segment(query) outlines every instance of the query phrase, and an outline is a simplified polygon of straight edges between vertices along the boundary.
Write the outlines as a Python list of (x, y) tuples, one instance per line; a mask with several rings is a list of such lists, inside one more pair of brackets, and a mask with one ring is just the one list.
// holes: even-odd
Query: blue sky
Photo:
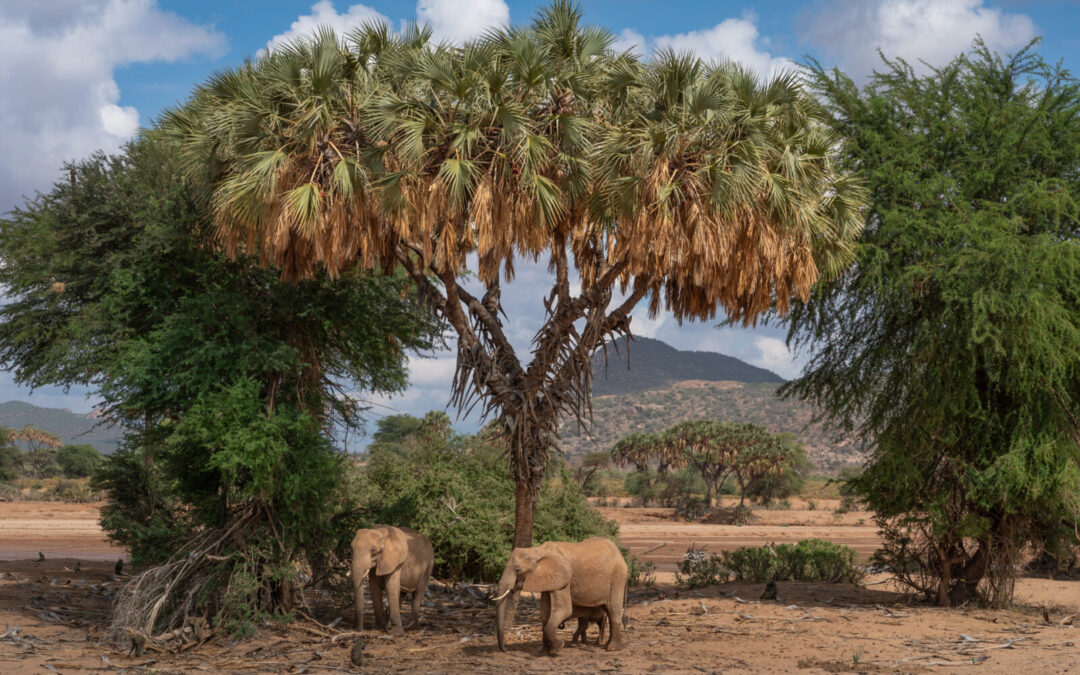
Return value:
[[(46, 190), (57, 177), (60, 164), (99, 149), (114, 150), (169, 106), (183, 100), (193, 86), (214, 71), (237, 63), (272, 44), (326, 23), (342, 29), (367, 19), (382, 18), (394, 24), (417, 19), (430, 23), (437, 37), (457, 42), (491, 25), (527, 22), (541, 3), (510, 0), (329, 1), (241, 0), (6, 0), (0, 3), (0, 84), (7, 93), (0, 101), (0, 211), (7, 211), (37, 190)], [(618, 36), (618, 45), (644, 54), (665, 47), (694, 52), (706, 59), (738, 59), (764, 76), (811, 56), (863, 79), (877, 64), (876, 49), (916, 62), (941, 63), (967, 48), (976, 34), (1000, 52), (1014, 51), (1041, 35), (1043, 56), (1080, 70), (1080, 2), (1073, 0), (776, 0), (769, 2), (714, 2), (687, 0), (587, 0), (582, 4), (588, 22), (605, 26)], [(789, 354), (783, 343), (783, 329), (773, 326), (749, 330), (716, 327), (715, 323), (680, 325), (664, 316), (652, 320), (638, 312), (632, 324), (636, 333), (661, 339), (679, 348), (723, 352), (794, 378), (805, 356)], [(424, 411), (445, 406), (453, 364), (451, 353), (415, 358), (410, 366), (413, 384), (403, 396), (375, 399), (374, 414)], [(519, 348), (527, 347), (547, 277), (543, 266), (525, 266), (505, 295), (510, 321), (508, 331)], [(18, 399), (86, 412), (95, 404), (86, 391), (45, 388), (32, 393), (15, 385), (10, 374), (0, 372), (0, 400)]]

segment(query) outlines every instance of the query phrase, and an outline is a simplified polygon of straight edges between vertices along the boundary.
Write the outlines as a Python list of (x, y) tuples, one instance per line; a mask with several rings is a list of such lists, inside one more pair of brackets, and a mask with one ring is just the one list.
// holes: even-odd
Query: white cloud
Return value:
[(479, 35), (489, 28), (509, 25), (510, 17), (509, 8), (503, 0), (418, 0), (416, 10), (417, 22), (429, 24), (433, 32), (433, 40), (459, 43)]
[[(415, 18), (420, 23), (426, 23), (431, 27), (434, 40), (459, 43), (481, 34), (488, 28), (509, 25), (509, 8), (503, 0), (418, 0), (415, 10)], [(367, 23), (381, 22), (393, 23), (390, 18), (363, 4), (351, 4), (342, 14), (337, 11), (332, 0), (321, 0), (310, 7), (310, 13), (297, 17), (288, 30), (270, 39), (267, 44), (268, 50), (288, 43), (298, 37), (311, 35), (324, 26), (331, 27), (340, 37)]]
[(374, 9), (362, 4), (351, 5), (344, 13), (339, 14), (331, 0), (321, 0), (310, 7), (310, 14), (302, 15), (292, 22), (288, 31), (275, 36), (266, 44), (268, 50), (288, 43), (299, 37), (312, 35), (321, 27), (331, 27), (337, 35), (342, 36), (366, 23), (389, 22), (389, 19)]
[(757, 73), (759, 77), (766, 78), (793, 67), (793, 63), (789, 59), (774, 57), (767, 51), (768, 41), (760, 37), (753, 15), (747, 15), (742, 18), (728, 18), (711, 28), (674, 35), (663, 35), (652, 38), (653, 49), (672, 49), (677, 52), (690, 51), (706, 61), (734, 61)]
[(918, 70), (924, 69), (919, 60), (935, 65), (943, 64), (969, 48), (973, 39), (980, 34), (991, 50), (1012, 51), (1025, 46), (1038, 33), (1035, 24), (1028, 15), (1003, 12), (999, 9), (988, 7), (985, 0), (832, 0), (817, 6), (813, 16), (802, 22), (802, 38), (817, 47), (855, 77), (865, 77), (882, 64), (876, 52), (880, 48), (888, 58), (902, 57)]
[(753, 344), (759, 353), (757, 357), (749, 361), (753, 364), (772, 371), (787, 379), (792, 379), (798, 376), (801, 369), (796, 363), (792, 354), (788, 349), (784, 341), (777, 338), (765, 336), (758, 336), (753, 338)]
[(24, 195), (47, 189), (58, 176), (63, 162), (87, 156), (95, 150), (113, 151), (137, 132), (139, 112), (130, 106), (120, 106), (120, 92), (113, 75), (117, 67), (139, 62), (173, 61), (196, 54), (217, 54), (224, 48), (224, 37), (214, 30), (193, 24), (175, 14), (161, 10), (154, 0), (98, 0), (92, 2), (65, 0), (60, 2), (0, 3), (0, 88), (7, 94), (0, 98), (0, 125), (5, 131), (0, 137), (0, 211), (7, 211)]
[(632, 29), (624, 28), (617, 36), (616, 40), (612, 45), (612, 49), (618, 52), (630, 51), (635, 54), (641, 56), (646, 56), (648, 53), (648, 46), (646, 38), (640, 33)]
[(793, 62), (786, 58), (774, 56), (768, 52), (769, 40), (759, 34), (756, 24), (756, 16), (748, 12), (740, 18), (729, 18), (709, 28), (671, 35), (657, 35), (647, 38), (637, 30), (626, 28), (619, 32), (612, 48), (619, 52), (629, 50), (641, 56), (647, 57), (660, 50), (670, 49), (676, 52), (689, 52), (706, 61), (719, 62), (731, 61), (739, 63), (764, 79), (794, 67)]
[(114, 104), (107, 104), (99, 110), (103, 128), (106, 132), (120, 139), (129, 139), (137, 132), (139, 124), (139, 113), (134, 107), (128, 106), (121, 107)]

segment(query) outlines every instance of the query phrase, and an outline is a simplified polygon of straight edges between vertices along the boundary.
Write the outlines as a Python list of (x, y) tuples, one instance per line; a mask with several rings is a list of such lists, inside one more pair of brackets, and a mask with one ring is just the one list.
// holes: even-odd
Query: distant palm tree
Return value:
[[(432, 45), (428, 30), (412, 27), (397, 35), (384, 25), (369, 25), (340, 40), (328, 29), (273, 52), (257, 61), (213, 77), (185, 105), (166, 114), (161, 127), (212, 204), (220, 243), (230, 254), (253, 253), (291, 279), (363, 269), (404, 267), (427, 304), (455, 330), (458, 340), (452, 403), (465, 412), (480, 402), (483, 415), (494, 417), (507, 444), (516, 491), (515, 545), (530, 544), (537, 497), (561, 415), (586, 423), (591, 413), (591, 355), (609, 339), (630, 333), (630, 313), (647, 297), (652, 313), (667, 309), (677, 318), (711, 319), (720, 311), (749, 324), (771, 306), (785, 312), (793, 295), (804, 299), (821, 272), (835, 274), (847, 264), (860, 226), (861, 189), (832, 165), (836, 138), (821, 124), (819, 107), (791, 74), (763, 84), (737, 65), (712, 66), (685, 55), (664, 52), (649, 62), (610, 50), (615, 38), (605, 29), (581, 26), (578, 6), (559, 0), (541, 10), (530, 26), (495, 30), (462, 46)], [(528, 362), (516, 352), (503, 328), (500, 284), (521, 260), (546, 259), (554, 279)], [(468, 290), (461, 276), (471, 255), (484, 291), (479, 297)]]

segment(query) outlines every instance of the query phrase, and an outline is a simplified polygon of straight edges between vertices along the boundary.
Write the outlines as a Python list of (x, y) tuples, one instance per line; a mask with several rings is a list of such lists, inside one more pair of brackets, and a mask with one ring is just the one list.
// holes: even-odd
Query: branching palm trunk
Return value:
[(525, 366), (506, 336), (502, 321), (501, 289), (497, 280), (486, 285), (483, 297), (478, 299), (463, 286), (453, 271), (439, 269), (434, 259), (424, 267), (419, 246), (404, 244), (398, 247), (398, 259), (420, 289), (421, 298), (453, 328), (458, 338), (457, 364), (450, 401), (465, 415), (480, 403), (482, 417), (493, 418), (507, 445), (510, 469), (515, 485), (515, 546), (531, 546), (537, 500), (561, 418), (571, 416), (586, 427), (591, 417), (591, 357), (607, 340), (630, 335), (629, 314), (646, 294), (645, 287), (636, 287), (615, 308), (611, 307), (613, 284), (622, 268), (608, 265), (593, 276), (595, 281), (575, 296), (571, 294), (568, 259), (562, 247), (552, 255), (555, 276), (553, 289), (545, 302), (545, 321), (533, 340), (533, 359)]

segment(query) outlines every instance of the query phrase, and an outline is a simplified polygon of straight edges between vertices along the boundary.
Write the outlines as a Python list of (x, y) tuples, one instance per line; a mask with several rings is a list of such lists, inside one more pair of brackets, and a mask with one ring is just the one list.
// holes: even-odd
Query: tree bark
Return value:
[(536, 501), (532, 487), (525, 481), (516, 481), (515, 488), (515, 519), (513, 547), (532, 547)]
[(988, 545), (980, 541), (979, 547), (973, 556), (964, 564), (949, 593), (948, 600), (948, 605), (954, 607), (974, 599), (979, 584), (986, 572), (989, 560), (987, 552)]

